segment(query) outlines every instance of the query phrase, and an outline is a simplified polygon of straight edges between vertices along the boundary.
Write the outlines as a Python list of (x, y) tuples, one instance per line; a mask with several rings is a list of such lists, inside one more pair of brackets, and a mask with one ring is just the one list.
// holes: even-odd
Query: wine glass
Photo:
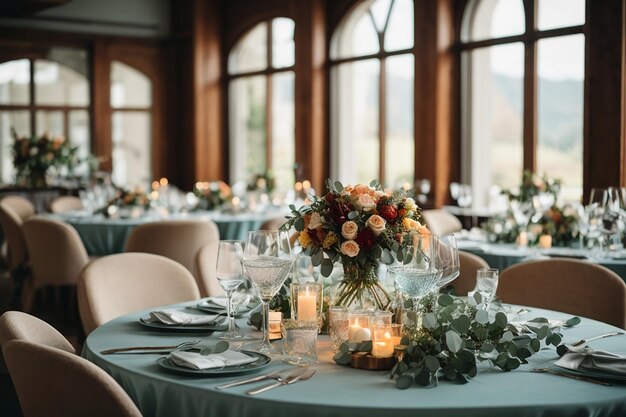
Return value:
[(476, 281), (476, 285), (474, 289), (470, 294), (477, 292), (481, 293), (482, 301), (487, 307), (495, 297), (499, 279), (499, 270), (492, 268), (482, 268), (477, 270)]
[(243, 275), (241, 259), (242, 251), (241, 242), (234, 240), (224, 240), (219, 242), (218, 249), (216, 275), (219, 283), (226, 293), (228, 297), (227, 309), (228, 321), (228, 330), (219, 337), (222, 339), (236, 339), (244, 337), (236, 331), (232, 302), (234, 290), (240, 286), (245, 280)]
[(437, 284), (438, 288), (443, 288), (458, 277), (460, 273), (460, 265), (459, 256), (456, 239), (454, 234), (440, 236), (438, 242), (438, 253), (441, 263), (442, 274)]
[(417, 311), (421, 299), (437, 287), (442, 275), (441, 260), (438, 249), (438, 237), (434, 235), (418, 235), (414, 235), (413, 248), (413, 259), (407, 264), (396, 265), (389, 267), (388, 272), (390, 279), (394, 280), (399, 291), (412, 299), (413, 303), (413, 310)]
[(262, 304), (263, 314), (263, 337), (260, 343), (252, 349), (264, 353), (277, 353), (278, 351), (270, 344), (268, 324), (269, 320), (269, 303), (279, 290), (290, 272), (293, 265), (292, 255), (288, 232), (275, 230), (249, 231), (243, 254), (243, 264), (244, 272), (250, 280), (253, 286), (257, 292)]

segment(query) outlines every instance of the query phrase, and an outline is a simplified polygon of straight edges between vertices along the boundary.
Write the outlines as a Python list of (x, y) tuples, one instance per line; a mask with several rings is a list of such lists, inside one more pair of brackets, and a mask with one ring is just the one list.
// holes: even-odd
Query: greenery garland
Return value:
[[(534, 333), (522, 334), (517, 328), (509, 323), (506, 314), (499, 312), (491, 317), (482, 300), (480, 293), (476, 293), (471, 302), (445, 294), (438, 297), (436, 306), (427, 306), (422, 318), (422, 325), (409, 328), (396, 350), (400, 351), (399, 360), (391, 371), (390, 378), (396, 378), (396, 386), (401, 389), (405, 389), (416, 383), (421, 386), (430, 386), (437, 385), (440, 378), (463, 384), (477, 375), (477, 361), (484, 361), (505, 371), (511, 371), (526, 363), (528, 358), (540, 350), (542, 340), (547, 345), (559, 346), (563, 335), (550, 329), (548, 320), (544, 318), (536, 318), (527, 322), (526, 329)], [(353, 353), (371, 350), (371, 342), (356, 344), (344, 343), (334, 357), (336, 363), (349, 365)], [(573, 326), (581, 321), (577, 316), (567, 321), (565, 326)]]

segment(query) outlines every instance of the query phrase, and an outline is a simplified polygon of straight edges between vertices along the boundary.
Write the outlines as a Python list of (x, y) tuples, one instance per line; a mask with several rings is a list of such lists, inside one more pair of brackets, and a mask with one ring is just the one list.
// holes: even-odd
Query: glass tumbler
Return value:
[(318, 325), (317, 321), (298, 321), (291, 319), (286, 319), (281, 322), (281, 330), (283, 338), (283, 361), (289, 364), (303, 366), (309, 365), (317, 362), (317, 345)]

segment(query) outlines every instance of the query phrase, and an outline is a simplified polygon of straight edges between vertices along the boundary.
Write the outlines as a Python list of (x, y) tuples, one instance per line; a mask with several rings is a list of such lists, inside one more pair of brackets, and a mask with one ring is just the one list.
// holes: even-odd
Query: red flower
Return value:
[(397, 210), (395, 206), (391, 205), (385, 205), (380, 208), (379, 213), (381, 217), (390, 222), (396, 219), (397, 217)]
[(376, 237), (369, 228), (365, 228), (360, 230), (355, 240), (361, 249), (370, 249), (374, 244), (376, 240)]
[(331, 202), (327, 200), (330, 206), (330, 213), (332, 218), (336, 225), (341, 226), (347, 221), (347, 215), (350, 211), (350, 207), (346, 204), (333, 199)]

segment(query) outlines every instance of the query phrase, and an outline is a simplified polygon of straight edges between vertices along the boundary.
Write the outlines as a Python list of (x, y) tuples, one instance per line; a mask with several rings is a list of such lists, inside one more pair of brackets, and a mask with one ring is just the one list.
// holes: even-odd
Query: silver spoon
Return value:
[(623, 332), (617, 331), (619, 332), (613, 332), (594, 337), (587, 339), (582, 339), (575, 342), (570, 345), (570, 346), (574, 347), (582, 345), (588, 342), (608, 337), (626, 334)]

